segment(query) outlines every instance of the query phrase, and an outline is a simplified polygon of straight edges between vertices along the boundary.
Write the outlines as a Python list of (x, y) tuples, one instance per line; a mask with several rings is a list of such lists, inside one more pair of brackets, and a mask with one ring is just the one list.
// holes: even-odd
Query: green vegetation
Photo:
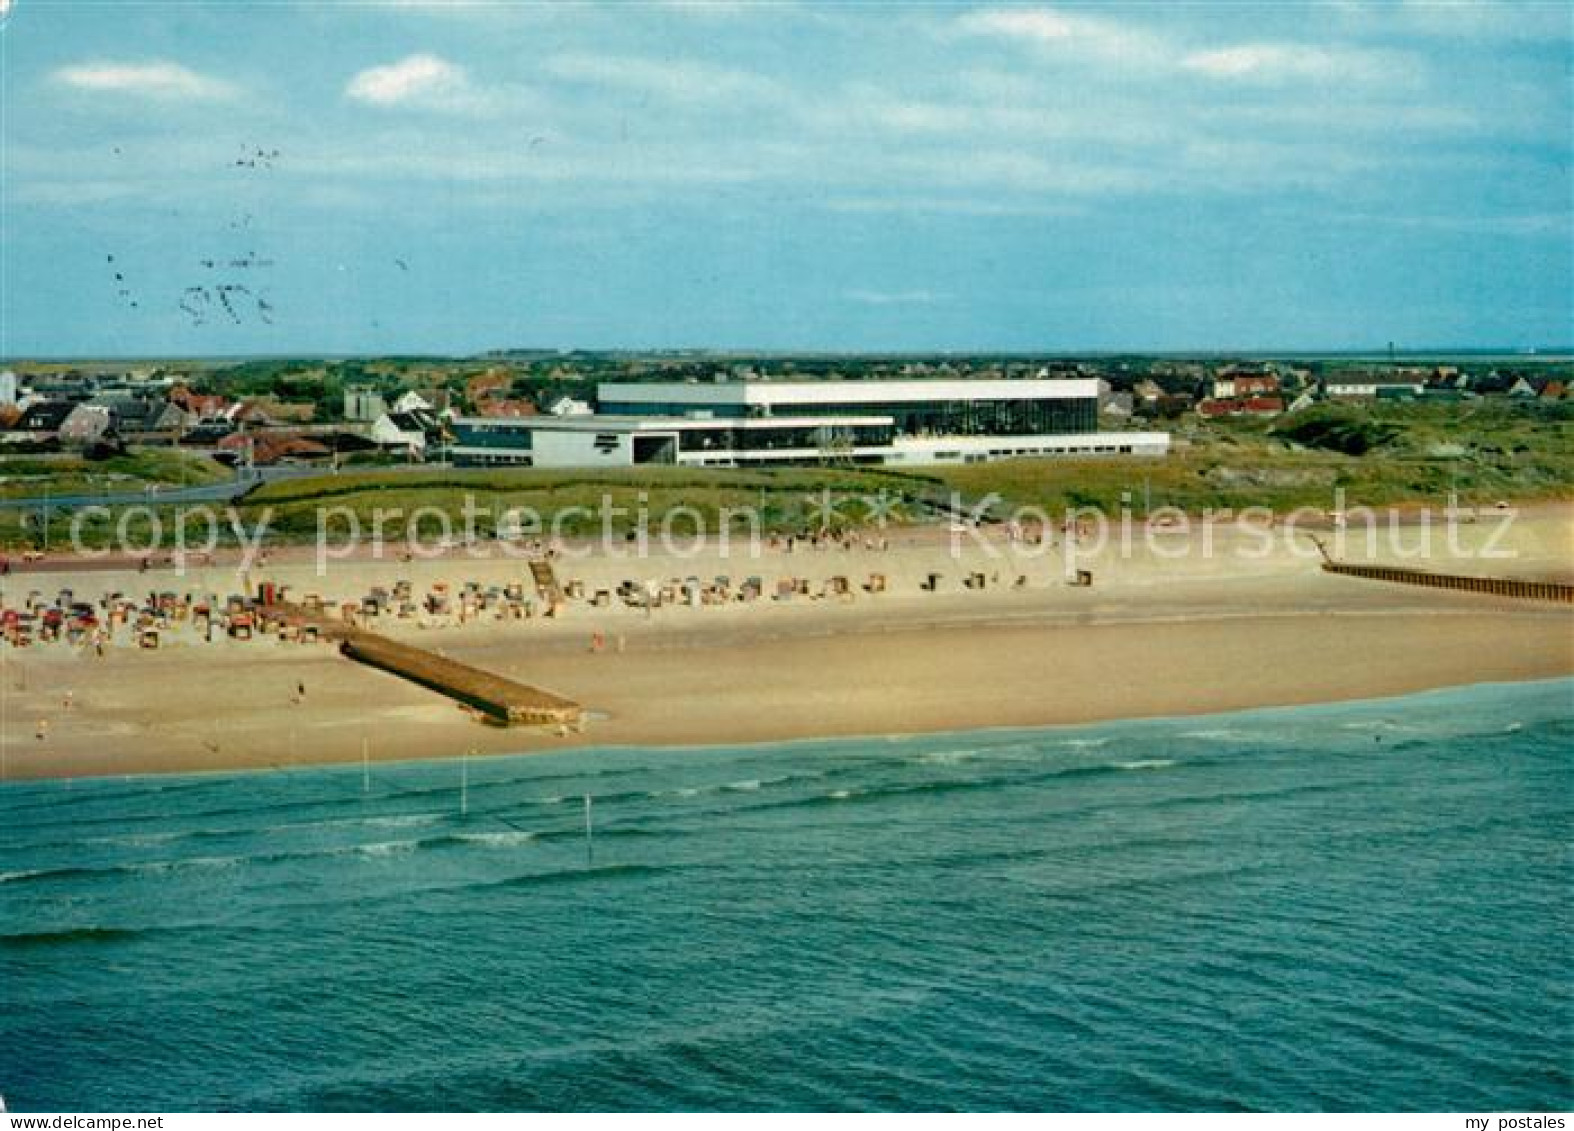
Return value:
[(1310, 413), (1280, 430), (1278, 434), (1287, 440), (1310, 448), (1328, 450), (1354, 456), (1359, 456), (1393, 441), (1403, 434), (1403, 429), (1395, 423), (1339, 416), (1326, 412)]
[(498, 520), (512, 508), (526, 509), (548, 524), (557, 516), (561, 533), (572, 536), (610, 530), (621, 533), (637, 528), (642, 515), (652, 528), (670, 520), (673, 532), (691, 532), (698, 523), (710, 531), (719, 530), (724, 511), (734, 529), (747, 529), (747, 513), (759, 513), (766, 531), (799, 531), (821, 523), (816, 496), (825, 491), (845, 500), (830, 520), (833, 526), (862, 524), (869, 513), (862, 499), (886, 493), (897, 521), (930, 515), (937, 496), (935, 480), (900, 476), (876, 470), (826, 468), (746, 471), (644, 468), (619, 471), (541, 471), (525, 469), (347, 474), (271, 483), (249, 494), (242, 509), (248, 523), (259, 521), (265, 510), (271, 510), (270, 529), (289, 539), (316, 534), (320, 508), (335, 508), (326, 521), (330, 530), (346, 531), (353, 520), (367, 533), (381, 510), (385, 537), (405, 537), (413, 519), (427, 538), (440, 526), (434, 512), (443, 513), (456, 531), (463, 528), (466, 499), (480, 512), (474, 527), (482, 537), (495, 533)]
[(1069, 507), (1133, 508), (1176, 506), (1189, 511), (1213, 508), (1332, 506), (1334, 489), (1342, 489), (1349, 504), (1442, 503), (1452, 488), (1466, 505), (1499, 499), (1574, 498), (1574, 404), (1519, 404), (1486, 400), (1453, 405), (1401, 404), (1320, 407), (1267, 421), (1233, 421), (1194, 425), (1177, 435), (1176, 452), (1164, 460), (1105, 459), (1012, 461), (948, 468), (940, 476), (971, 499), (997, 493), (1007, 505), (1038, 505), (1054, 513)]
[[(1493, 399), (1452, 404), (1325, 405), (1269, 420), (1185, 421), (1178, 425), (1175, 451), (1168, 459), (1110, 458), (1021, 460), (919, 469), (914, 472), (836, 466), (762, 470), (703, 470), (656, 466), (610, 471), (357, 469), (264, 485), (245, 498), (240, 517), (251, 529), (271, 510), (270, 529), (277, 538), (300, 541), (316, 535), (319, 508), (336, 508), (328, 524), (338, 537), (353, 516), (367, 534), (380, 508), (385, 539), (405, 538), (413, 515), (427, 542), (437, 535), (436, 511), (462, 531), (467, 496), (480, 511), (475, 532), (488, 537), (509, 508), (528, 508), (569, 536), (634, 529), (642, 515), (653, 529), (669, 519), (674, 533), (690, 531), (697, 520), (716, 531), (725, 509), (735, 531), (744, 529), (743, 508), (761, 512), (765, 531), (799, 531), (820, 526), (822, 492), (841, 500), (831, 525), (863, 525), (871, 517), (866, 498), (884, 499), (887, 522), (925, 521), (943, 515), (953, 489), (970, 505), (994, 493), (1005, 508), (1032, 504), (1054, 514), (1076, 507), (1213, 509), (1331, 507), (1340, 488), (1348, 506), (1422, 502), (1440, 505), (1454, 489), (1464, 505), (1574, 496), (1574, 404)], [(0, 460), (0, 491), (12, 497), (40, 494), (45, 480), (54, 494), (212, 482), (226, 473), (211, 461), (167, 450), (139, 452), (94, 464), (69, 455)], [(0, 545), (33, 547), (44, 541), (37, 510), (0, 510)], [(49, 540), (55, 546), (68, 544), (71, 511), (52, 507)], [(84, 528), (90, 545), (108, 545), (118, 519), (100, 517)], [(165, 506), (158, 513), (168, 532), (176, 512)], [(145, 519), (128, 528), (140, 538)]]
[(168, 448), (134, 450), (102, 460), (90, 460), (75, 454), (35, 455), (0, 458), (0, 498), (33, 497), (47, 492), (57, 495), (138, 491), (153, 486), (200, 486), (225, 480), (231, 473), (208, 457)]

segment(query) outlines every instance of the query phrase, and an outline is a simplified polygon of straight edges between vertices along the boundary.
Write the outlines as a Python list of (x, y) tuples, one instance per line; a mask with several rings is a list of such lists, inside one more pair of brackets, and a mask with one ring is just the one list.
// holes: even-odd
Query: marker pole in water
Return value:
[(587, 866), (593, 864), (594, 856), (592, 814), (592, 801), (591, 797), (588, 793), (584, 795), (584, 808)]
[(468, 752), (462, 755), (461, 764), (460, 809), (461, 818), (467, 816), (468, 810)]
[(369, 792), (369, 740), (363, 738), (362, 746), (363, 764), (363, 795)]

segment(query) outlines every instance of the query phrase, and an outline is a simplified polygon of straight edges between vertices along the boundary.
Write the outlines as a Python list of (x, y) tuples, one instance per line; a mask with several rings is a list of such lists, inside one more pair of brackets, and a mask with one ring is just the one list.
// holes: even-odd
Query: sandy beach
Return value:
[[(632, 560), (606, 553), (561, 558), (559, 577), (583, 581), (588, 594), (626, 580), (715, 575), (805, 578), (816, 591), (837, 575), (853, 581), (854, 596), (646, 610), (573, 601), (557, 616), (523, 621), (379, 618), (374, 630), (571, 698), (591, 713), (579, 732), (485, 725), (443, 696), (342, 658), (330, 645), (226, 640), (172, 629), (155, 652), (139, 650), (123, 637), (103, 651), (57, 643), (0, 649), (0, 770), (6, 779), (192, 771), (560, 750), (586, 746), (719, 744), (844, 735), (1058, 724), (1387, 696), (1442, 686), (1574, 675), (1574, 611), (1554, 604), (1433, 591), (1327, 575), (1304, 545), (1248, 557), (1246, 535), (1217, 531), (1207, 555), (1196, 532), (1082, 561), (1095, 572), (1091, 588), (1067, 585), (1063, 549), (1047, 554), (1014, 546), (997, 530), (985, 545), (967, 536), (954, 556), (945, 530), (893, 532), (889, 549), (803, 549)], [(270, 580), (335, 601), (355, 599), (375, 585), (518, 581), (529, 574), (521, 560), (345, 561), (320, 577), (303, 551), (281, 554), (245, 581)], [(1498, 541), (1512, 559), (1449, 558), (1440, 551), (1406, 563), (1454, 573), (1569, 580), (1574, 543), (1574, 508), (1559, 504), (1526, 511)], [(181, 577), (161, 570), (27, 573), (6, 578), (6, 603), (68, 587), (85, 600), (110, 592), (236, 592), (241, 586), (232, 566), (222, 563)], [(1351, 560), (1398, 561), (1394, 547), (1347, 546)], [(1461, 529), (1461, 544), (1479, 549), (1497, 528), (1485, 521)], [(885, 593), (868, 594), (861, 584), (876, 571), (888, 579)], [(963, 578), (983, 573), (983, 589), (966, 589)], [(931, 572), (942, 575), (933, 593), (920, 587)]]

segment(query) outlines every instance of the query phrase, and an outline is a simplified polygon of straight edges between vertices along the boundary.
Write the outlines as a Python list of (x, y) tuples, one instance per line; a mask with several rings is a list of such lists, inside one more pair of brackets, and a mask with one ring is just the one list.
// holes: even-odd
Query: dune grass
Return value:
[[(889, 523), (928, 521), (944, 514), (954, 492), (965, 508), (990, 498), (996, 515), (1030, 504), (1054, 515), (1089, 505), (1112, 512), (1177, 507), (1193, 513), (1208, 509), (1334, 507), (1342, 492), (1343, 505), (1444, 504), (1452, 489), (1463, 504), (1574, 498), (1574, 405), (1482, 401), (1459, 404), (1330, 405), (1265, 421), (1177, 422), (1174, 453), (1164, 458), (1025, 459), (901, 471), (837, 466), (750, 470), (649, 467), (602, 471), (511, 469), (356, 470), (264, 484), (245, 497), (238, 516), (250, 529), (265, 518), (276, 541), (314, 538), (322, 520), (337, 537), (354, 524), (367, 534), (381, 514), (384, 537), (407, 538), (413, 526), (428, 542), (442, 528), (464, 531), (467, 504), (476, 514), (472, 528), (481, 538), (495, 534), (506, 512), (519, 507), (565, 536), (627, 532), (642, 524), (653, 530), (746, 529), (745, 512), (757, 513), (764, 532), (866, 525), (878, 510)], [(74, 475), (120, 474), (113, 489), (134, 489), (148, 483), (209, 482), (225, 474), (215, 464), (184, 453), (146, 451), (93, 465), (56, 456), (0, 462), (1, 490), (33, 495), (47, 476), (55, 493), (66, 493)], [(42, 542), (37, 513), (0, 510), (0, 545), (29, 546)], [(88, 545), (109, 544), (119, 516), (96, 519), (82, 528)], [(50, 521), (50, 544), (67, 544), (72, 514), (56, 507)], [(126, 528), (142, 539), (150, 524), (144, 515)], [(158, 517), (169, 531), (177, 509), (161, 506)], [(828, 491), (836, 510), (823, 510)]]

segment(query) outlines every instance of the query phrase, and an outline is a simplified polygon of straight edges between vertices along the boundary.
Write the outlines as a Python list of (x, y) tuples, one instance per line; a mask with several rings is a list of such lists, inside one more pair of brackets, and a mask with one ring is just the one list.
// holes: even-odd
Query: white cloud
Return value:
[(566, 53), (549, 57), (542, 66), (546, 72), (560, 79), (602, 86), (618, 87), (681, 102), (733, 102), (743, 99), (761, 99), (779, 96), (782, 89), (772, 80), (748, 71), (719, 67), (690, 60), (665, 61), (629, 56), (613, 56), (582, 53)]
[(988, 8), (969, 12), (956, 19), (954, 27), (965, 34), (990, 36), (1070, 58), (1082, 58), (1118, 66), (1128, 74), (1148, 71), (1156, 74), (1182, 72), (1214, 80), (1284, 83), (1299, 81), (1335, 81), (1374, 84), (1413, 77), (1417, 63), (1402, 53), (1307, 43), (1283, 42), (1254, 42), (1207, 47), (1159, 33), (1153, 29), (1108, 18), (1046, 8)]
[(1276, 82), (1305, 81), (1347, 81), (1368, 83), (1406, 77), (1412, 73), (1412, 64), (1404, 57), (1380, 52), (1333, 49), (1286, 43), (1247, 43), (1216, 49), (1192, 52), (1182, 57), (1180, 65), (1186, 70), (1216, 79)]
[(1153, 61), (1163, 57), (1163, 46), (1159, 38), (1144, 29), (1109, 19), (1047, 8), (987, 8), (969, 12), (957, 19), (956, 28), (965, 34), (995, 37), (1038, 48), (1052, 48), (1113, 60), (1126, 60), (1134, 63)]
[(211, 100), (232, 98), (238, 90), (230, 83), (201, 74), (179, 64), (167, 61), (155, 61), (146, 63), (125, 63), (93, 62), (64, 67), (54, 72), (54, 80), (79, 90), (166, 99), (188, 99)]
[(423, 53), (411, 55), (395, 63), (369, 68), (356, 74), (346, 86), (345, 94), (352, 99), (375, 106), (413, 105), (440, 108), (459, 108), (474, 101), (474, 92), (463, 69), (437, 56)]

